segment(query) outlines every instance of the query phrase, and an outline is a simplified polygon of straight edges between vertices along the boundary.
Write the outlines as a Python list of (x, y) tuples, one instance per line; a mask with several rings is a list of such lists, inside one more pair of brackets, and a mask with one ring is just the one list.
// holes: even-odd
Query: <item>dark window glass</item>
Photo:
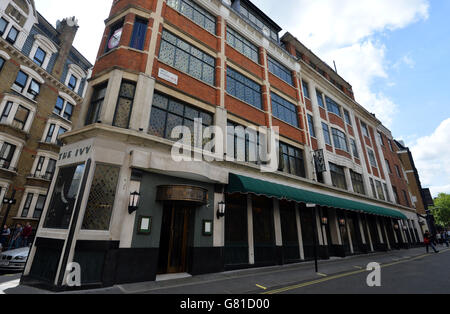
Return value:
[(136, 84), (132, 82), (123, 81), (120, 88), (118, 101), (116, 107), (116, 111), (114, 117), (113, 126), (124, 128), (128, 128), (132, 110), (134, 97), (135, 94)]
[(363, 177), (362, 175), (351, 170), (350, 171), (351, 176), (354, 192), (360, 194), (365, 195), (365, 190), (363, 181)]
[(104, 100), (107, 88), (107, 84), (105, 84), (98, 86), (94, 87), (94, 91), (91, 99), (91, 103), (87, 117), (86, 121), (86, 125), (93, 124), (98, 122), (101, 110), (102, 105)]
[(306, 82), (302, 80), (302, 82), (304, 97), (305, 97), (309, 99), (310, 99), (309, 88), (308, 83), (306, 83)]
[(87, 230), (99, 230), (104, 231), (109, 230), (110, 222), (114, 203), (120, 168), (107, 165), (97, 164), (96, 167), (92, 184), (82, 225), (82, 229)]
[(262, 109), (262, 101), (261, 86), (239, 73), (228, 67), (227, 70), (227, 92), (231, 95), (238, 98), (243, 101), (257, 108)]
[(386, 166), (388, 170), (389, 174), (392, 174), (392, 170), (389, 162), (386, 158), (385, 163), (386, 161)]
[(21, 217), (23, 218), (27, 217), (30, 209), (34, 194), (32, 193), (28, 193), (26, 198), (22, 212), (22, 213)]
[(46, 55), (46, 54), (42, 49), (38, 47), (34, 56), (33, 60), (37, 65), (42, 66), (44, 62)]
[(227, 43), (235, 49), (256, 63), (259, 63), (259, 58), (258, 47), (249, 41), (229, 27), (227, 27)]
[(0, 168), (9, 169), (11, 165), (11, 162), (15, 152), (17, 146), (4, 142), (0, 150)]
[(57, 144), (58, 146), (62, 146), (63, 144), (59, 137), (61, 137), (59, 136), (67, 132), (68, 130), (62, 127), (59, 127), (58, 133), (57, 136)]
[(399, 166), (397, 165), (395, 165), (396, 171), (399, 178), (402, 178), (401, 172)]
[(331, 137), (328, 125), (327, 124), (322, 122), (322, 127), (324, 135), (326, 145), (332, 146)]
[(400, 204), (399, 199), (397, 188), (394, 186), (392, 186), (394, 195), (395, 202), (396, 204)]
[(289, 102), (272, 92), (271, 94), (273, 115), (279, 119), (283, 121), (296, 127), (299, 127), (298, 121), (297, 108), (295, 104)]
[(404, 189), (403, 191), (404, 197), (406, 204), (407, 207), (411, 207), (410, 204), (408, 194)]
[(53, 159), (49, 159), (49, 160), (46, 171), (45, 176), (46, 179), (50, 180), (52, 179), (56, 169), (56, 165), (57, 161)]
[(371, 177), (370, 179), (370, 182), (373, 195), (374, 198), (377, 198), (377, 194), (374, 181)]
[(371, 166), (377, 168), (377, 164), (374, 153), (371, 149), (368, 149), (368, 155)]
[(291, 72), (288, 68), (284, 66), (269, 56), (268, 57), (268, 67), (270, 72), (289, 84), (293, 86), (293, 80)]
[(21, 130), (23, 130), (24, 129), (30, 113), (30, 110), (20, 105), (19, 105), (13, 120), (13, 126)]
[(310, 133), (312, 137), (316, 137), (315, 130), (314, 121), (312, 116), (308, 114), (308, 121)]
[(1, 71), (4, 65), (5, 61), (6, 60), (1, 57), (0, 58), (0, 71)]
[(137, 18), (136, 17), (134, 24), (132, 36), (130, 44), (130, 47), (135, 49), (142, 50), (144, 49), (144, 45), (147, 31), (148, 21), (143, 19)]
[(191, 0), (168, 0), (167, 5), (173, 8), (181, 13), (209, 32), (215, 35), (216, 25), (216, 18)]
[(321, 92), (317, 91), (316, 91), (318, 103), (319, 106), (325, 109), (325, 106), (323, 98), (323, 94)]
[(291, 174), (301, 177), (305, 178), (306, 176), (304, 159), (303, 150), (294, 147), (284, 143), (280, 143), (279, 153), (280, 159), (279, 161), (280, 163), (279, 167), (280, 171)]
[(354, 157), (359, 159), (360, 157), (356, 142), (354, 139), (350, 139), (351, 146), (352, 148), (352, 152)]
[(23, 92), (23, 90), (25, 87), (28, 79), (28, 75), (21, 71), (19, 71), (14, 84), (13, 86), (17, 86), (19, 91), (19, 92)]
[(45, 204), (45, 203), (47, 196), (45, 195), (39, 195), (37, 201), (34, 211), (33, 216), (34, 219), (38, 219), (41, 217)]
[(68, 84), (69, 90), (70, 88), (73, 92), (75, 90), (78, 80), (73, 74), (72, 74), (69, 80)]
[(336, 148), (344, 151), (349, 152), (349, 151), (346, 134), (341, 131), (334, 128), (332, 128), (333, 141)]
[(326, 96), (326, 100), (327, 106), (328, 111), (335, 114), (340, 117), (342, 117), (342, 116), (339, 105), (333, 100), (330, 98)]
[(332, 180), (333, 186), (339, 188), (347, 190), (347, 185), (345, 177), (345, 173), (344, 168), (335, 164), (331, 163), (330, 164), (330, 169)]
[(215, 78), (215, 58), (205, 53), (172, 34), (164, 30), (162, 36), (160, 51), (159, 56), (159, 60), (206, 83), (214, 86)]
[(63, 117), (68, 120), (72, 120), (71, 119), (73, 112), (73, 108), (74, 106), (72, 104), (68, 103), (66, 103), (66, 107), (65, 108)]
[(36, 81), (33, 79), (32, 79), (29, 87), (27, 92), (28, 96), (34, 100), (35, 100), (38, 95), (39, 95), (40, 91), (40, 84)]
[(246, 129), (242, 126), (229, 121), (227, 129), (227, 151), (226, 153), (228, 157), (234, 158), (235, 161), (244, 162), (258, 163), (259, 159), (258, 150), (258, 145), (259, 135), (256, 130)]
[(225, 230), (225, 236), (224, 261), (225, 265), (231, 265), (248, 264), (248, 225), (247, 221), (248, 217), (247, 212), (247, 195), (242, 195), (238, 194), (230, 195), (226, 194), (226, 205)]
[(0, 119), (0, 123), (6, 123), (8, 119), (10, 113), (13, 105), (13, 102), (8, 101), (5, 106), (1, 117)]
[(376, 180), (375, 182), (378, 195), (378, 198), (382, 200), (385, 200), (384, 190), (383, 189), (381, 182)]
[(344, 110), (344, 115), (345, 121), (348, 125), (352, 125), (351, 121), (350, 114), (345, 108)]
[(10, 30), (6, 39), (9, 43), (14, 44), (16, 42), (19, 32), (13, 25)]
[(64, 99), (60, 97), (58, 97), (57, 100), (56, 104), (53, 111), (55, 113), (58, 115), (61, 115), (62, 112), (64, 107)]
[(47, 214), (44, 223), (44, 228), (59, 229), (67, 229), (69, 226), (78, 193), (79, 188), (84, 171), (85, 165), (81, 164), (82, 165), (68, 167), (60, 169), (53, 192)]
[(155, 93), (152, 106), (149, 130), (149, 134), (158, 136), (173, 140), (180, 140), (171, 137), (172, 131), (176, 126), (186, 126), (191, 130), (192, 144), (197, 144), (197, 147), (202, 146), (207, 143), (201, 143), (201, 140), (196, 143), (196, 139), (194, 137), (194, 119), (201, 119), (203, 130), (207, 127), (211, 126), (213, 122), (213, 115), (202, 110), (185, 104), (167, 96), (157, 93)]
[(45, 162), (45, 158), (44, 156), (40, 156), (36, 167), (34, 175), (37, 176), (39, 176), (41, 173), (43, 166), (44, 160)]
[(1, 37), (4, 33), (9, 23), (3, 18), (0, 18), (0, 35)]
[(387, 201), (392, 202), (388, 189), (387, 184), (385, 183), (383, 183), (383, 185)]
[(47, 134), (45, 141), (47, 143), (51, 143), (52, 141), (53, 136), (55, 128), (55, 124), (50, 124)]

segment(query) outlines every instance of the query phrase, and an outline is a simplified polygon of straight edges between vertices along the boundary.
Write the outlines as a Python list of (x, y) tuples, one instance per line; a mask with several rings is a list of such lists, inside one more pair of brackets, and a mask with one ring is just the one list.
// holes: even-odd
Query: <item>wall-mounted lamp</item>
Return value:
[(339, 219), (339, 223), (341, 226), (345, 226), (346, 224), (346, 220), (342, 218), (343, 219)]
[(407, 231), (406, 230), (408, 229), (407, 226), (403, 226), (403, 230)]
[(130, 194), (128, 212), (129, 210), (129, 214), (131, 214), (138, 210), (140, 197), (140, 193), (136, 191)]
[(224, 203), (223, 201), (218, 204), (217, 218), (219, 219), (223, 217), (225, 217), (225, 213), (226, 207), (225, 201)]
[(394, 228), (395, 230), (399, 230), (399, 225), (398, 224), (394, 224)]
[(322, 220), (322, 225), (328, 225), (328, 218), (326, 217), (322, 217), (321, 222)]

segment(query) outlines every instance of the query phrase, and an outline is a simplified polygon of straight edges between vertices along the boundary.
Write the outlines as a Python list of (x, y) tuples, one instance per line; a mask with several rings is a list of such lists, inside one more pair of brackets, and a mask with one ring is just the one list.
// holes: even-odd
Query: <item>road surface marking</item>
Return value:
[(5, 290), (16, 287), (20, 284), (20, 279), (15, 279), (17, 280), (14, 280), (0, 284), (0, 294), (5, 294), (4, 290)]
[[(296, 285), (286, 287), (262, 293), (263, 294), (278, 294), (284, 292), (301, 288), (329, 281), (342, 278), (367, 272), (364, 268), (361, 270), (355, 271), (341, 274), (321, 279), (303, 283)], [(386, 264), (381, 265), (382, 268), (388, 267), (420, 259), (430, 256), (428, 253), (423, 255), (417, 256), (413, 258), (407, 259), (402, 260), (394, 263)], [(442, 253), (450, 251), (449, 249), (441, 251)]]
[(256, 284), (257, 287), (263, 289), (263, 290), (267, 290), (267, 288), (263, 286)]
[(317, 275), (324, 277), (328, 277), (328, 275), (321, 273), (317, 273)]
[(359, 266), (353, 266), (354, 268), (359, 269), (363, 269), (363, 267)]

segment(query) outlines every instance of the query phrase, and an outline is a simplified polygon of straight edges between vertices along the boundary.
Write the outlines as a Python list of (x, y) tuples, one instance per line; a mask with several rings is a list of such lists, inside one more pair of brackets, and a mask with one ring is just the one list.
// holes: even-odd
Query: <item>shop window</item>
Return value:
[(91, 187), (84, 217), (82, 225), (82, 229), (87, 230), (94, 230), (105, 231), (109, 230), (110, 222), (112, 214), (116, 191), (119, 177), (120, 167), (116, 167), (107, 165), (97, 164), (96, 167)]
[(91, 103), (87, 117), (86, 121), (86, 125), (93, 124), (99, 122), (100, 114), (106, 93), (107, 88), (107, 84), (101, 84), (103, 85), (96, 86), (94, 87), (94, 91), (91, 99)]
[(74, 166), (66, 167), (60, 169), (52, 195), (48, 211), (44, 223), (44, 228), (57, 229), (68, 229), (77, 197), (79, 188), (85, 168), (85, 164), (81, 164)]
[(298, 118), (297, 106), (294, 104), (287, 101), (281, 97), (276, 94), (272, 92), (271, 94), (272, 106), (273, 115), (279, 119), (295, 127), (299, 127)]
[(273, 211), (273, 200), (268, 198), (253, 196), (253, 204), (252, 208), (253, 214), (253, 227), (254, 243), (255, 261), (256, 263), (273, 262), (276, 257), (274, 250), (275, 246), (274, 218)]
[(256, 63), (259, 63), (259, 51), (257, 46), (253, 44), (238, 33), (229, 27), (227, 27), (227, 43), (242, 54)]
[(304, 159), (303, 150), (294, 147), (284, 143), (280, 143), (280, 162), (279, 169), (283, 172), (291, 174), (297, 176), (305, 178), (306, 176), (305, 166)]
[(345, 175), (344, 167), (342, 167), (332, 163), (330, 163), (330, 169), (333, 186), (339, 188), (346, 190), (347, 190), (347, 185)]
[(281, 79), (287, 83), (291, 85), (293, 85), (293, 80), (291, 72), (289, 69), (274, 59), (272, 57), (268, 56), (268, 67), (270, 72)]
[(252, 80), (247, 78), (241, 74), (229, 67), (227, 69), (227, 93), (257, 108), (262, 110), (262, 99), (261, 86)]
[(135, 49), (142, 50), (144, 49), (145, 40), (147, 31), (148, 23), (148, 21), (140, 18), (136, 18), (134, 24), (133, 31), (130, 44), (130, 47)]
[(123, 81), (120, 88), (119, 95), (117, 103), (114, 117), (113, 126), (124, 128), (128, 128), (131, 116), (133, 105), (134, 95), (135, 97), (136, 84), (132, 82)]

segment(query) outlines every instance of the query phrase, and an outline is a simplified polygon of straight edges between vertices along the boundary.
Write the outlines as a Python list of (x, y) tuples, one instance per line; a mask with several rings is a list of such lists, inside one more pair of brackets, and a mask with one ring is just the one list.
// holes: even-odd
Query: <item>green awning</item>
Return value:
[(300, 189), (243, 176), (230, 173), (229, 182), (227, 189), (227, 193), (249, 193), (293, 201), (316, 204), (322, 206), (330, 207), (376, 215), (390, 217), (397, 219), (407, 219), (407, 217), (402, 213), (398, 211), (379, 206), (372, 205), (346, 199)]

